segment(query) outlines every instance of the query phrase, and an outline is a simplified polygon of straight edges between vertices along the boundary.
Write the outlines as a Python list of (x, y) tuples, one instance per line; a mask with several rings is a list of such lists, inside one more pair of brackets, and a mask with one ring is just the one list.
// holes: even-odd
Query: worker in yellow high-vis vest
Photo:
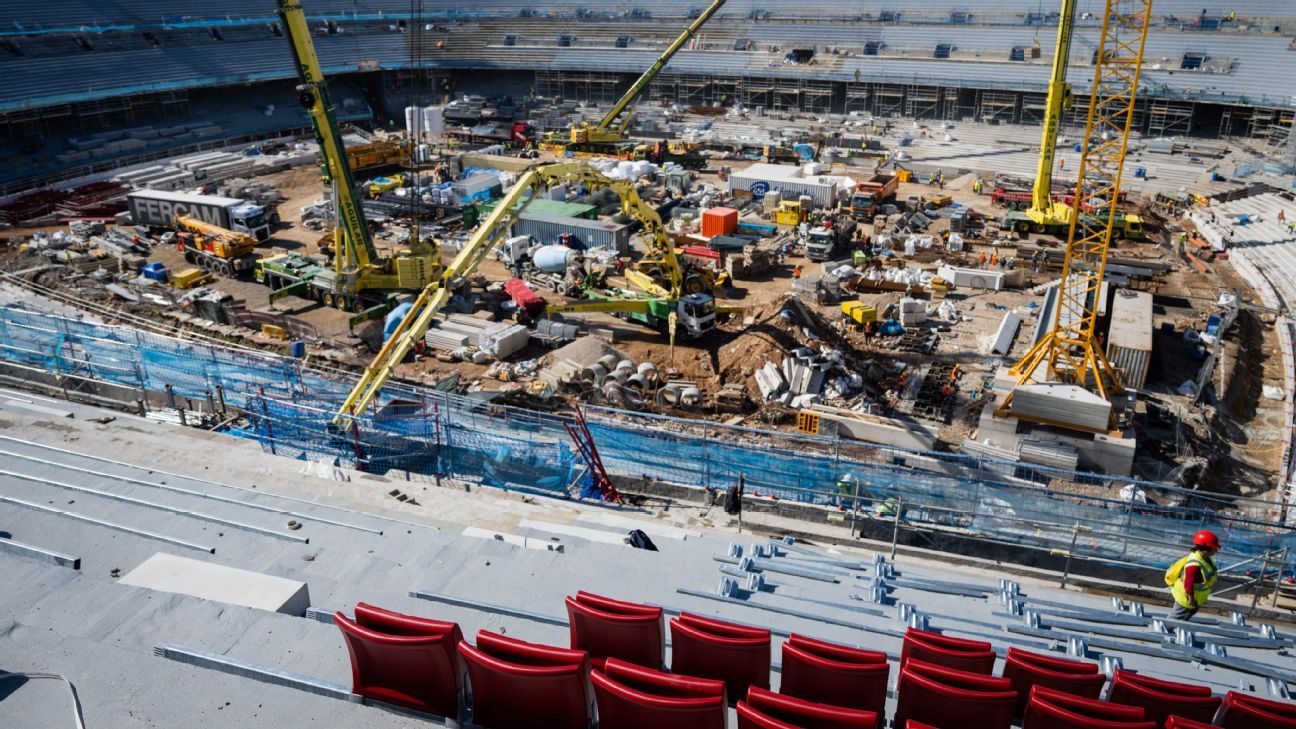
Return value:
[(1175, 562), (1166, 572), (1165, 579), (1176, 605), (1169, 617), (1175, 620), (1190, 620), (1209, 598), (1217, 579), (1217, 570), (1212, 556), (1220, 550), (1219, 538), (1210, 530), (1200, 530), (1194, 536), (1192, 549), (1188, 555)]

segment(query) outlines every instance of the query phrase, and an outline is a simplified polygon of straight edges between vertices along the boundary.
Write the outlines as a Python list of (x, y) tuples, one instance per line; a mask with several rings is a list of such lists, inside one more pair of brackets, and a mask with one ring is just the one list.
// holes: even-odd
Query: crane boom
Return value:
[(1067, 80), (1070, 53), (1078, 4), (1080, 0), (1063, 0), (1059, 21), (1048, 94), (1046, 102), (1040, 153), (1033, 191), (1031, 212), (1043, 217), (1051, 214), (1055, 207), (1052, 195), (1052, 179), (1062, 112), (1071, 103), (1072, 89)]
[[(1042, 380), (1070, 383), (1095, 389), (1103, 398), (1123, 392), (1120, 377), (1107, 359), (1095, 332), (1101, 290), (1113, 229), (1119, 214), (1120, 190), (1127, 147), (1135, 108), (1152, 0), (1106, 0), (1075, 194), (1075, 214), (1071, 218), (1063, 268), (1051, 329), (1010, 371), (1019, 385)], [(1010, 408), (1011, 393), (999, 410)]]
[(338, 271), (370, 268), (378, 257), (361, 208), (354, 195), (355, 184), (337, 122), (327, 82), (320, 66), (304, 11), (299, 0), (278, 0), (278, 13), (283, 21), (296, 64), (300, 83), (297, 87), (298, 100), (310, 115), (314, 132), (333, 186), (336, 203), (338, 226), (335, 238), (337, 252), (335, 265)]
[[(639, 197), (632, 181), (611, 179), (582, 163), (557, 163), (539, 167), (524, 173), (485, 219), (450, 263), (422, 290), (403, 320), (389, 338), (342, 405), (335, 422), (340, 425), (345, 418), (362, 413), (375, 402), (397, 366), (425, 334), (435, 316), (447, 303), (458, 281), (473, 273), (495, 247), (497, 242), (535, 196), (529, 193), (553, 187), (566, 180), (575, 180), (592, 189), (609, 187), (621, 198), (622, 211), (641, 221), (649, 250), (644, 260), (653, 262), (661, 271), (673, 298), (680, 298), (683, 277), (670, 240), (657, 212)], [(642, 308), (648, 304), (633, 305)]]
[[(726, 0), (714, 0), (663, 52), (641, 75), (597, 124), (596, 129), (608, 129), (616, 119), (643, 91), (667, 64), (676, 52), (725, 4)], [(628, 126), (630, 116), (629, 113), (617, 128), (621, 132)]]

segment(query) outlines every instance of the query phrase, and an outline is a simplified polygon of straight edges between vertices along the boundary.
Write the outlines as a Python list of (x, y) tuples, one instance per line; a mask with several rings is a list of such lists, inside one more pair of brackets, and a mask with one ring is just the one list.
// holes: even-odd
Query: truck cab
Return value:
[(847, 245), (854, 236), (857, 228), (855, 221), (839, 221), (827, 226), (811, 228), (808, 233), (805, 249), (807, 258), (813, 261), (826, 261), (831, 259)]
[(679, 300), (677, 307), (677, 314), (678, 324), (684, 327), (690, 336), (698, 336), (715, 327), (717, 322), (715, 301), (713, 297), (704, 293), (695, 293), (686, 296)]
[(270, 229), (265, 206), (249, 203), (245, 203), (230, 209), (231, 229), (237, 232), (247, 233), (253, 235), (257, 241), (266, 241), (270, 236)]

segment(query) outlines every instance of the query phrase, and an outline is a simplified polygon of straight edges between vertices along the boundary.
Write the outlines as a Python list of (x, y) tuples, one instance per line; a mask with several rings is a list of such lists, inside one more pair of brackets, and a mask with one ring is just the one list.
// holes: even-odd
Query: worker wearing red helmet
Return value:
[(1212, 557), (1220, 548), (1219, 538), (1210, 530), (1200, 530), (1193, 537), (1193, 547), (1189, 554), (1176, 562), (1166, 571), (1165, 580), (1176, 604), (1169, 618), (1176, 620), (1189, 620), (1209, 598), (1217, 579), (1217, 570)]

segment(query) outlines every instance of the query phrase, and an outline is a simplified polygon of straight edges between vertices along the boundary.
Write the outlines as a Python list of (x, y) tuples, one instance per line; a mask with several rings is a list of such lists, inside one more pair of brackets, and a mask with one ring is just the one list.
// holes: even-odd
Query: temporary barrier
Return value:
[[(1144, 481), (945, 452), (919, 451), (796, 433), (761, 430), (587, 406), (588, 426), (609, 474), (724, 490), (745, 479), (748, 494), (840, 508), (902, 508), (906, 521), (935, 528), (953, 528), (973, 537), (1043, 549), (1066, 548), (1077, 556), (1165, 568), (1182, 554), (1185, 536), (1205, 527), (1221, 535), (1226, 545), (1221, 563), (1296, 546), (1296, 533), (1281, 525), (1281, 506), (1271, 502), (1192, 491)], [(99, 381), (206, 402), (213, 392), (246, 414), (252, 425), (228, 432), (258, 440), (267, 451), (292, 458), (315, 459), (381, 473), (394, 469), (506, 488), (557, 494), (582, 493), (586, 475), (565, 427), (567, 418), (424, 388), (389, 385), (377, 407), (338, 428), (332, 422), (355, 377), (272, 353), (177, 338), (9, 307), (0, 307), (0, 360), (51, 374), (63, 382)], [(1068, 483), (1066, 492), (1049, 488), (1054, 483)], [(1090, 530), (1077, 534), (1076, 523)]]

